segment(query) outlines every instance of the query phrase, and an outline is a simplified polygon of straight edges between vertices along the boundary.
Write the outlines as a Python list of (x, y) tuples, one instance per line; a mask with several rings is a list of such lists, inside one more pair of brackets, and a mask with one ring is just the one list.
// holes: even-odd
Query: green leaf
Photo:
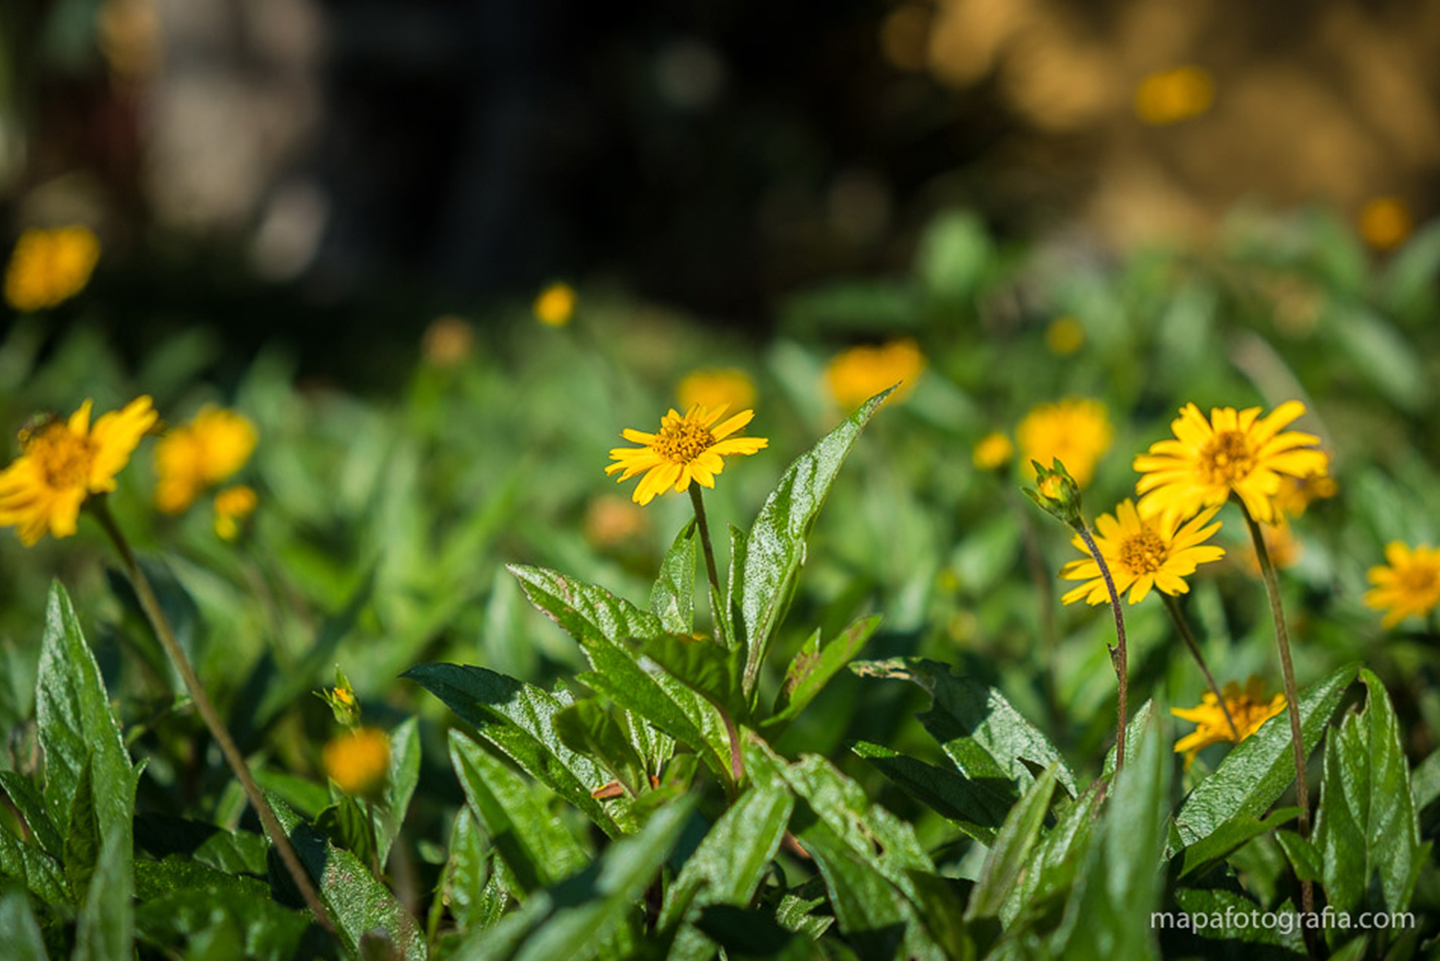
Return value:
[(657, 812), (637, 836), (615, 841), (591, 867), (547, 891), (535, 894), (520, 911), (512, 912), (492, 928), (474, 932), (459, 947), (453, 956), (469, 961), (578, 961), (601, 953), (608, 939), (617, 935), (634, 912), (634, 903), (659, 873), (694, 806), (688, 798)]
[(744, 677), (746, 691), (754, 692), (759, 669), (793, 596), (798, 569), (805, 559), (805, 542), (837, 473), (864, 426), (894, 387), (874, 396), (787, 468), (751, 527), (738, 563), (732, 558), (732, 570), (742, 570), (738, 591), (747, 653)]
[(1323, 882), (1322, 858), (1314, 844), (1293, 831), (1280, 830), (1274, 835), (1299, 880), (1317, 882)]
[(333, 844), (354, 854), (359, 861), (368, 866), (376, 862), (377, 852), (372, 834), (372, 819), (356, 800), (348, 795), (344, 795), (320, 812), (316, 820), (316, 827), (327, 836)]
[(1011, 806), (1010, 799), (956, 773), (895, 752), (880, 745), (862, 741), (852, 744), (852, 751), (866, 760), (901, 790), (925, 804), (947, 819), (965, 834), (987, 845), (991, 845)]
[(601, 589), (548, 570), (514, 565), (509, 567), (532, 603), (579, 641), (594, 670), (577, 679), (694, 750), (719, 778), (729, 779), (729, 745), (725, 727), (714, 708), (706, 700), (667, 673), (643, 666), (630, 642), (662, 636), (666, 633), (658, 618)]
[[(1289, 724), (1284, 713), (1263, 724), (1260, 730), (1232, 750), (1213, 773), (1200, 782), (1181, 806), (1175, 821), (1182, 843), (1189, 846), (1210, 835), (1221, 825), (1239, 815), (1258, 817), (1294, 782), (1294, 765)], [(1300, 693), (1300, 710), (1305, 753), (1313, 751), (1349, 684), (1355, 679), (1358, 665), (1351, 663), (1340, 668)]]
[(700, 695), (717, 708), (723, 711), (736, 723), (748, 723), (749, 710), (741, 688), (742, 654), (739, 648), (727, 648), (715, 641), (667, 634), (647, 639), (641, 645), (642, 652), (688, 688)]
[(316, 884), (320, 899), (336, 926), (339, 939), (345, 950), (356, 953), (363, 934), (378, 928), (389, 932), (404, 961), (425, 961), (426, 947), (423, 932), (390, 893), (353, 854), (330, 844), (323, 834), (307, 824), (279, 798), (272, 795), (270, 799), (277, 818), (289, 837), (303, 865)]
[(76, 946), (71, 961), (132, 961), (134, 954), (133, 940), (134, 918), (132, 903), (133, 881), (131, 868), (130, 831), (113, 830), (106, 838), (77, 921)]
[(44, 852), (57, 859), (63, 856), (63, 840), (46, 807), (45, 800), (30, 778), (14, 770), (0, 771), (0, 784), (29, 829), (33, 838)]
[(1076, 880), (1057, 938), (1055, 956), (1100, 958), (1119, 961), (1159, 958), (1159, 950), (1150, 915), (1158, 907), (1163, 884), (1159, 876), (1173, 760), (1159, 728), (1158, 719), (1153, 718), (1142, 731), (1123, 769), (1117, 772), (1095, 841)]
[(1056, 782), (1053, 770), (1047, 770), (1039, 777), (1009, 814), (995, 837), (982, 867), (966, 911), (966, 920), (997, 916), (1019, 877), (1037, 840), (1052, 799)]
[(571, 750), (590, 757), (602, 766), (629, 791), (632, 796), (636, 796), (649, 786), (646, 776), (646, 766), (632, 742), (629, 734), (619, 721), (595, 699), (587, 699), (576, 702), (555, 716), (555, 729), (561, 739)]
[(1215, 865), (1254, 838), (1266, 833), (1296, 818), (1301, 810), (1297, 807), (1288, 807), (1275, 810), (1262, 820), (1246, 815), (1240, 815), (1224, 823), (1203, 839), (1183, 849), (1177, 856), (1180, 860), (1180, 878), (1187, 878)]
[(52, 904), (65, 904), (70, 900), (64, 876), (57, 860), (17, 839), (7, 827), (0, 826), (0, 875), (13, 879), (21, 883), (41, 901)]
[(585, 867), (589, 860), (571, 834), (546, 808), (543, 800), (515, 774), (458, 731), (451, 730), (449, 739), (451, 761), (474, 813), (515, 883), (511, 887), (512, 893), (523, 896), (551, 886)]
[(688, 859), (667, 892), (658, 927), (666, 929), (684, 917), (692, 919), (707, 905), (726, 904), (741, 907), (749, 904), (777, 851), (785, 832), (794, 801), (789, 791), (778, 781), (754, 784), (714, 824)]
[(913, 681), (933, 696), (930, 709), (917, 718), (967, 778), (1008, 794), (1012, 783), (1025, 791), (1036, 781), (1026, 761), (1045, 769), (1054, 766), (1056, 780), (1074, 798), (1078, 793), (1074, 776), (1048, 738), (1018, 712), (998, 689), (952, 672), (947, 665), (922, 658), (894, 658), (883, 661), (856, 662), (850, 669), (861, 676)]
[(173, 856), (161, 862), (141, 860), (136, 861), (136, 892), (139, 902), (135, 911), (135, 928), (141, 939), (156, 944), (173, 944), (181, 939), (191, 939), (191, 957), (196, 956), (196, 941), (203, 943), (207, 937), (223, 937), (234, 954), (258, 961), (289, 961), (293, 958), (311, 956), (300, 952), (301, 942), (313, 923), (307, 914), (276, 904), (268, 885), (258, 879), (230, 874)]
[(788, 669), (771, 716), (761, 726), (768, 732), (793, 720), (820, 692), (836, 673), (843, 669), (863, 647), (878, 627), (882, 619), (882, 615), (873, 615), (854, 622), (837, 637), (822, 645), (818, 628), (803, 645)]
[(1346, 716), (1327, 742), (1314, 842), (1321, 857), (1325, 891), (1330, 904), (1339, 911), (1382, 910), (1394, 913), (1406, 910), (1429, 848), (1421, 846), (1418, 819), (1410, 789), (1408, 766), (1400, 737), (1398, 723), (1383, 685), (1371, 671), (1362, 667), (1359, 674), (1368, 691), (1364, 711)]
[(493, 899), (486, 897), (487, 884), (491, 879), (491, 850), (486, 842), (485, 835), (472, 809), (467, 805), (461, 807), (455, 819), (450, 838), (449, 855), (445, 871), (443, 889), (437, 893), (449, 907), (461, 930), (489, 927), (499, 915), (493, 911)]
[(692, 519), (682, 529), (662, 560), (657, 579), (652, 589), (650, 600), (651, 611), (666, 631), (687, 635), (694, 631), (694, 600), (698, 537), (695, 523)]
[(421, 752), (417, 719), (411, 716), (390, 732), (390, 761), (383, 802), (375, 811), (374, 821), (379, 863), (385, 865), (391, 848), (399, 833), (419, 779)]
[(1095, 782), (1083, 795), (1060, 811), (1056, 825), (1043, 833), (998, 915), (1007, 929), (1024, 910), (1044, 905), (1046, 900), (1068, 892), (1088, 852), (1096, 814), (1102, 799), (1101, 782)]
[(85, 640), (66, 590), (55, 582), (49, 594), (37, 682), (36, 705), (40, 741), (45, 757), (45, 797), (53, 824), (67, 824), (83, 769), (91, 764), (99, 837), (106, 838), (119, 831), (121, 856), (127, 863), (131, 852), (132, 818), (138, 774), (132, 767), (119, 725), (111, 711), (108, 696), (93, 654)]
[(443, 664), (418, 665), (401, 675), (422, 685), (526, 771), (583, 812), (611, 838), (624, 833), (609, 809), (590, 795), (609, 779), (593, 761), (565, 746), (554, 729), (554, 716), (574, 701), (563, 689), (552, 695), (538, 688), (482, 668)]
[(48, 961), (41, 932), (27, 897), (18, 891), (12, 891), (0, 899), (0, 943), (5, 945), (10, 961)]
[(82, 768), (72, 803), (65, 841), (63, 864), (68, 885), (78, 898), (80, 892), (87, 891), (101, 854), (101, 837), (96, 811), (96, 801), (92, 784), (91, 767), (88, 761)]

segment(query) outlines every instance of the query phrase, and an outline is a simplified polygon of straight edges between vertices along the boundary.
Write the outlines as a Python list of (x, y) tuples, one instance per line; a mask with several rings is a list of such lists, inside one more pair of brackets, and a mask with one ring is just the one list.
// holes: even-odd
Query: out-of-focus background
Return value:
[(959, 206), (978, 212), (993, 235), (1054, 247), (1064, 257), (1109, 258), (1155, 242), (1204, 248), (1237, 204), (1271, 213), (1324, 204), (1382, 255), (1435, 210), (1440, 152), (1440, 0), (1337, 0), (1241, 5), (1204, 0), (834, 0), (824, 3), (583, 4), (548, 0), (7, 0), (0, 8), (0, 220), (13, 239), (24, 227), (84, 223), (98, 233), (104, 252), (95, 283), (109, 305), (103, 323), (129, 353), (177, 329), (208, 324), (240, 355), (280, 336), (298, 351), (304, 369), (353, 383), (384, 375), (389, 342), (413, 351), (429, 319), (454, 310), (484, 319), (482, 305), (528, 300), (551, 279), (625, 293), (724, 325), (767, 333), (785, 299), (822, 281), (903, 270), (936, 212)]

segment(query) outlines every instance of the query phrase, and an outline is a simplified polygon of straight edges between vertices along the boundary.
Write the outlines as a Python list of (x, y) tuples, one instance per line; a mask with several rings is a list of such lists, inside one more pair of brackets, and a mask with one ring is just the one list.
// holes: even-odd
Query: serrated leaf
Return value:
[(60, 864), (57, 860), (17, 839), (6, 827), (0, 825), (0, 875), (16, 880), (42, 901), (53, 904), (64, 904), (70, 900), (66, 883)]
[(473, 811), (517, 886), (512, 892), (521, 897), (552, 886), (585, 867), (589, 859), (569, 832), (522, 780), (471, 740), (452, 729), (449, 740), (451, 761)]
[(650, 610), (665, 630), (672, 633), (689, 634), (694, 631), (694, 600), (698, 537), (693, 519), (684, 526), (662, 559), (657, 578), (650, 595)]
[(1035, 779), (1026, 761), (1045, 769), (1054, 766), (1056, 780), (1074, 798), (1078, 793), (1074, 776), (1048, 738), (1011, 705), (998, 689), (952, 672), (948, 665), (922, 658), (893, 658), (888, 660), (852, 663), (851, 670), (862, 676), (913, 681), (932, 695), (932, 706), (917, 718), (967, 778), (993, 788), (998, 792), (1012, 794), (1014, 787), (1027, 791)]
[(254, 961), (287, 961), (300, 955), (300, 943), (313, 923), (308, 915), (276, 904), (268, 885), (258, 879), (230, 874), (173, 856), (161, 862), (137, 860), (135, 926), (140, 938), (159, 944), (172, 944), (181, 939), (203, 940), (206, 935), (226, 937), (231, 949)]
[(423, 932), (391, 894), (354, 855), (329, 843), (324, 835), (306, 823), (280, 799), (272, 795), (270, 799), (282, 829), (286, 831), (306, 871), (315, 882), (321, 900), (335, 925), (340, 942), (347, 951), (358, 952), (362, 935), (378, 928), (389, 932), (404, 961), (424, 961), (427, 953)]
[(9, 961), (48, 961), (41, 932), (27, 897), (18, 891), (12, 891), (0, 898), (0, 944), (5, 944)]
[(856, 620), (838, 636), (821, 645), (819, 629), (801, 647), (787, 671), (772, 714), (761, 725), (767, 732), (789, 723), (816, 697), (829, 681), (857, 655), (878, 627), (882, 619), (880, 614)]
[(131, 869), (130, 832), (114, 830), (106, 838), (77, 921), (75, 950), (71, 961), (131, 961), (134, 954), (133, 940), (134, 922), (132, 902), (133, 880)]
[(1327, 742), (1314, 842), (1321, 857), (1325, 891), (1330, 904), (1342, 913), (1365, 909), (1399, 912), (1406, 910), (1427, 851), (1422, 845), (1398, 723), (1383, 684), (1371, 670), (1362, 668), (1358, 674), (1368, 690), (1364, 711), (1346, 716)]
[(1056, 782), (1053, 770), (1045, 770), (1010, 812), (995, 837), (982, 867), (966, 911), (966, 920), (997, 916), (1019, 877), (1037, 840), (1052, 799)]
[(805, 558), (805, 542), (839, 469), (865, 425), (894, 387), (874, 396), (787, 468), (751, 526), (739, 556), (742, 573), (738, 590), (746, 649), (744, 684), (747, 692), (754, 692), (759, 669), (793, 596), (797, 573)]
[(321, 811), (316, 819), (315, 826), (328, 837), (331, 843), (352, 853), (363, 864), (370, 866), (377, 864), (377, 851), (372, 833), (373, 822), (370, 816), (351, 795), (342, 795), (337, 801)]
[(687, 798), (657, 812), (638, 835), (615, 842), (592, 866), (549, 890), (535, 894), (520, 910), (508, 915), (492, 928), (472, 933), (450, 957), (467, 961), (576, 961), (600, 954), (608, 938), (614, 937), (634, 911), (633, 903), (656, 877), (677, 840), (694, 804)]
[(576, 702), (555, 716), (555, 729), (560, 738), (570, 749), (593, 759), (624, 785), (633, 797), (648, 787), (645, 763), (636, 750), (627, 731), (620, 722), (595, 699), (587, 699)]
[[(1184, 802), (1174, 818), (1183, 845), (1189, 846), (1212, 834), (1220, 825), (1239, 815), (1260, 816), (1294, 781), (1294, 768), (1289, 723), (1283, 713), (1264, 724), (1257, 732), (1232, 750), (1213, 773), (1200, 782)], [(1357, 665), (1353, 663), (1340, 668), (1300, 693), (1300, 709), (1305, 755), (1313, 751), (1348, 686), (1356, 677)]]
[(44, 852), (57, 859), (63, 856), (63, 840), (46, 807), (45, 799), (30, 778), (14, 770), (0, 771), (0, 783), (16, 810), (22, 817), (34, 840)]
[(45, 787), (43, 792), (52, 821), (57, 825), (68, 823), (81, 771), (90, 763), (99, 836), (105, 838), (119, 831), (122, 857), (128, 860), (131, 848), (133, 807), (138, 776), (132, 765), (93, 654), (85, 640), (67, 592), (55, 581), (49, 594), (37, 684), (36, 703), (40, 742), (45, 756)]
[(1059, 813), (1057, 823), (1044, 833), (1036, 845), (999, 914), (1002, 923), (1009, 927), (1021, 913), (1069, 890), (1089, 848), (1096, 814), (1102, 799), (1101, 782), (1096, 782), (1081, 796)]
[(533, 686), (482, 668), (443, 664), (427, 664), (410, 669), (401, 676), (418, 682), (526, 771), (583, 812), (612, 838), (624, 833), (611, 810), (591, 796), (591, 792), (609, 779), (595, 763), (565, 746), (554, 729), (554, 716), (574, 701), (562, 691), (551, 694)]
[(80, 892), (87, 891), (101, 855), (101, 836), (96, 811), (96, 801), (92, 783), (91, 766), (87, 760), (80, 772), (67, 825), (64, 849), (63, 865), (68, 886), (78, 897)]
[(1183, 849), (1177, 856), (1180, 861), (1180, 878), (1186, 878), (1213, 866), (1254, 838), (1273, 830), (1297, 817), (1300, 811), (1299, 807), (1288, 807), (1275, 810), (1262, 820), (1246, 815), (1237, 816), (1221, 825), (1204, 839)]
[(491, 850), (476, 816), (470, 806), (464, 805), (457, 813), (450, 837), (449, 854), (445, 871), (443, 889), (436, 893), (449, 907), (462, 931), (474, 927), (487, 927), (495, 921), (485, 894), (491, 875), (490, 868)]
[(687, 687), (724, 712), (736, 723), (748, 723), (748, 708), (741, 688), (742, 654), (739, 648), (726, 648), (716, 641), (667, 634), (646, 639), (641, 646), (642, 653)]
[(374, 818), (378, 860), (383, 867), (387, 862), (390, 850), (399, 833), (419, 779), (421, 756), (418, 720), (411, 716), (390, 732), (390, 762), (385, 787), (383, 803), (375, 809)]
[(947, 819), (965, 834), (987, 845), (991, 845), (1011, 806), (1011, 799), (948, 769), (937, 767), (870, 742), (860, 741), (852, 745), (852, 751), (866, 760), (901, 790), (925, 804)]

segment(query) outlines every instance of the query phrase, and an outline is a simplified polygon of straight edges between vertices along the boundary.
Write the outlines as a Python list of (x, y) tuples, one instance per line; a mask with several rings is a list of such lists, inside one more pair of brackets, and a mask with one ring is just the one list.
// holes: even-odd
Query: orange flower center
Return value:
[(1415, 565), (1401, 568), (1396, 571), (1396, 577), (1400, 587), (1404, 591), (1416, 594), (1423, 594), (1434, 590), (1440, 586), (1440, 571), (1430, 566)]
[(1227, 486), (1244, 479), (1254, 469), (1255, 461), (1253, 452), (1245, 434), (1238, 431), (1224, 431), (1216, 434), (1200, 451), (1199, 465), (1208, 483)]
[(683, 465), (691, 463), (702, 453), (717, 442), (709, 429), (696, 422), (682, 420), (663, 426), (656, 436), (651, 448), (672, 462)]
[(1167, 547), (1158, 534), (1148, 528), (1143, 528), (1140, 532), (1129, 537), (1122, 543), (1118, 552), (1120, 561), (1130, 570), (1137, 574), (1152, 573), (1160, 569), (1167, 557)]
[(29, 440), (25, 447), (25, 455), (35, 461), (49, 486), (54, 489), (68, 488), (86, 485), (95, 453), (95, 445), (89, 437), (76, 437), (65, 424), (56, 423), (50, 425)]

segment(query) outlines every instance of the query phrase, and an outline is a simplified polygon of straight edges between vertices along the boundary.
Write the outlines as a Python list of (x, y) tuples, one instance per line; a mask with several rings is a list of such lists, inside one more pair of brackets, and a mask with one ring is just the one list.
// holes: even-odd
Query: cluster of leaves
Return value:
[[(1433, 634), (1410, 630), (1383, 643), (1359, 587), (1385, 540), (1434, 541), (1435, 450), (1423, 416), (1438, 352), (1424, 324), (1440, 234), (1422, 235), (1383, 271), (1367, 271), (1323, 225), (1209, 262), (1154, 254), (1113, 275), (1076, 267), (1050, 280), (958, 217), (934, 227), (911, 278), (831, 287), (787, 306), (784, 335), (765, 347), (764, 411), (773, 450), (801, 449), (834, 415), (817, 393), (823, 353), (864, 317), (926, 340), (931, 367), (904, 404), (887, 403), (865, 443), (855, 443), (879, 401), (861, 407), (779, 477), (747, 464), (706, 495), (714, 519), (760, 514), (716, 545), (729, 573), (718, 592), (697, 579), (698, 536), (679, 497), (648, 508), (652, 529), (615, 543), (582, 533), (606, 442), (636, 409), (653, 409), (659, 375), (640, 368), (623, 340), (629, 313), (591, 309), (601, 348), (548, 331), (517, 333), (519, 363), (483, 352), (458, 369), (421, 365), (402, 401), (388, 405), (325, 389), (298, 390), (279, 355), (266, 354), (243, 372), (231, 401), (261, 425), (254, 478), (263, 498), (252, 540), (240, 549), (217, 542), (200, 512), (176, 522), (150, 519), (143, 460), (122, 478), (114, 509), (136, 532), (163, 603), (318, 884), (338, 930), (333, 941), (304, 911), (120, 580), (94, 561), (95, 531), (27, 553), (0, 542), (1, 718), (11, 733), (0, 820), (0, 941), (20, 957), (709, 957), (1095, 957), (1306, 955), (1303, 933), (1227, 922), (1198, 931), (1152, 924), (1152, 911), (1228, 916), (1294, 909), (1303, 877), (1335, 913), (1414, 911), (1413, 928), (1316, 931), (1308, 949), (1337, 956), (1416, 956), (1440, 919), (1440, 880), (1430, 857), (1440, 800), (1440, 688)], [(1028, 404), (1071, 392), (1103, 397), (1117, 419), (1117, 447), (1085, 494), (1089, 505), (1129, 491), (1128, 452), (1159, 435), (1181, 399), (1235, 403), (1280, 378), (1336, 394), (1317, 406), (1333, 430), (1342, 494), (1296, 524), (1308, 553), (1285, 577), (1318, 809), (1309, 841), (1297, 834), (1285, 717), (1227, 753), (1216, 747), (1180, 771), (1167, 704), (1201, 689), (1156, 607), (1130, 610), (1136, 711), (1123, 772), (1104, 759), (1115, 716), (1104, 619), (1079, 610), (1055, 617), (1041, 590), (1070, 547), (1030, 516), (1010, 480), (969, 470), (969, 445), (985, 431), (1013, 426)], [(73, 407), (73, 383), (94, 383), (100, 401), (152, 390), (163, 410), (182, 410), (211, 395), (197, 383), (216, 345), (191, 333), (157, 350), (131, 382), (84, 327), (41, 356), (39, 330), (18, 326), (0, 347), (0, 415), (19, 424), (24, 406)], [(317, 752), (335, 727), (313, 696), (339, 660), (357, 685), (368, 721), (392, 732), (385, 797), (365, 803), (322, 783)], [(1237, 565), (1194, 583), (1186, 605), (1225, 678), (1269, 670), (1274, 648), (1253, 576)], [(1298, 333), (1268, 317), (1272, 284), (1283, 282), (1321, 299), (1313, 330)], [(1044, 319), (1062, 309), (1082, 318), (1089, 340), (1081, 357), (1055, 357), (1043, 347)], [(715, 346), (690, 326), (637, 332), (655, 352), (700, 359)], [(44, 582), (57, 569), (82, 608)], [(850, 454), (861, 480), (834, 483)], [(1006, 304), (1047, 304), (1018, 320)]]

